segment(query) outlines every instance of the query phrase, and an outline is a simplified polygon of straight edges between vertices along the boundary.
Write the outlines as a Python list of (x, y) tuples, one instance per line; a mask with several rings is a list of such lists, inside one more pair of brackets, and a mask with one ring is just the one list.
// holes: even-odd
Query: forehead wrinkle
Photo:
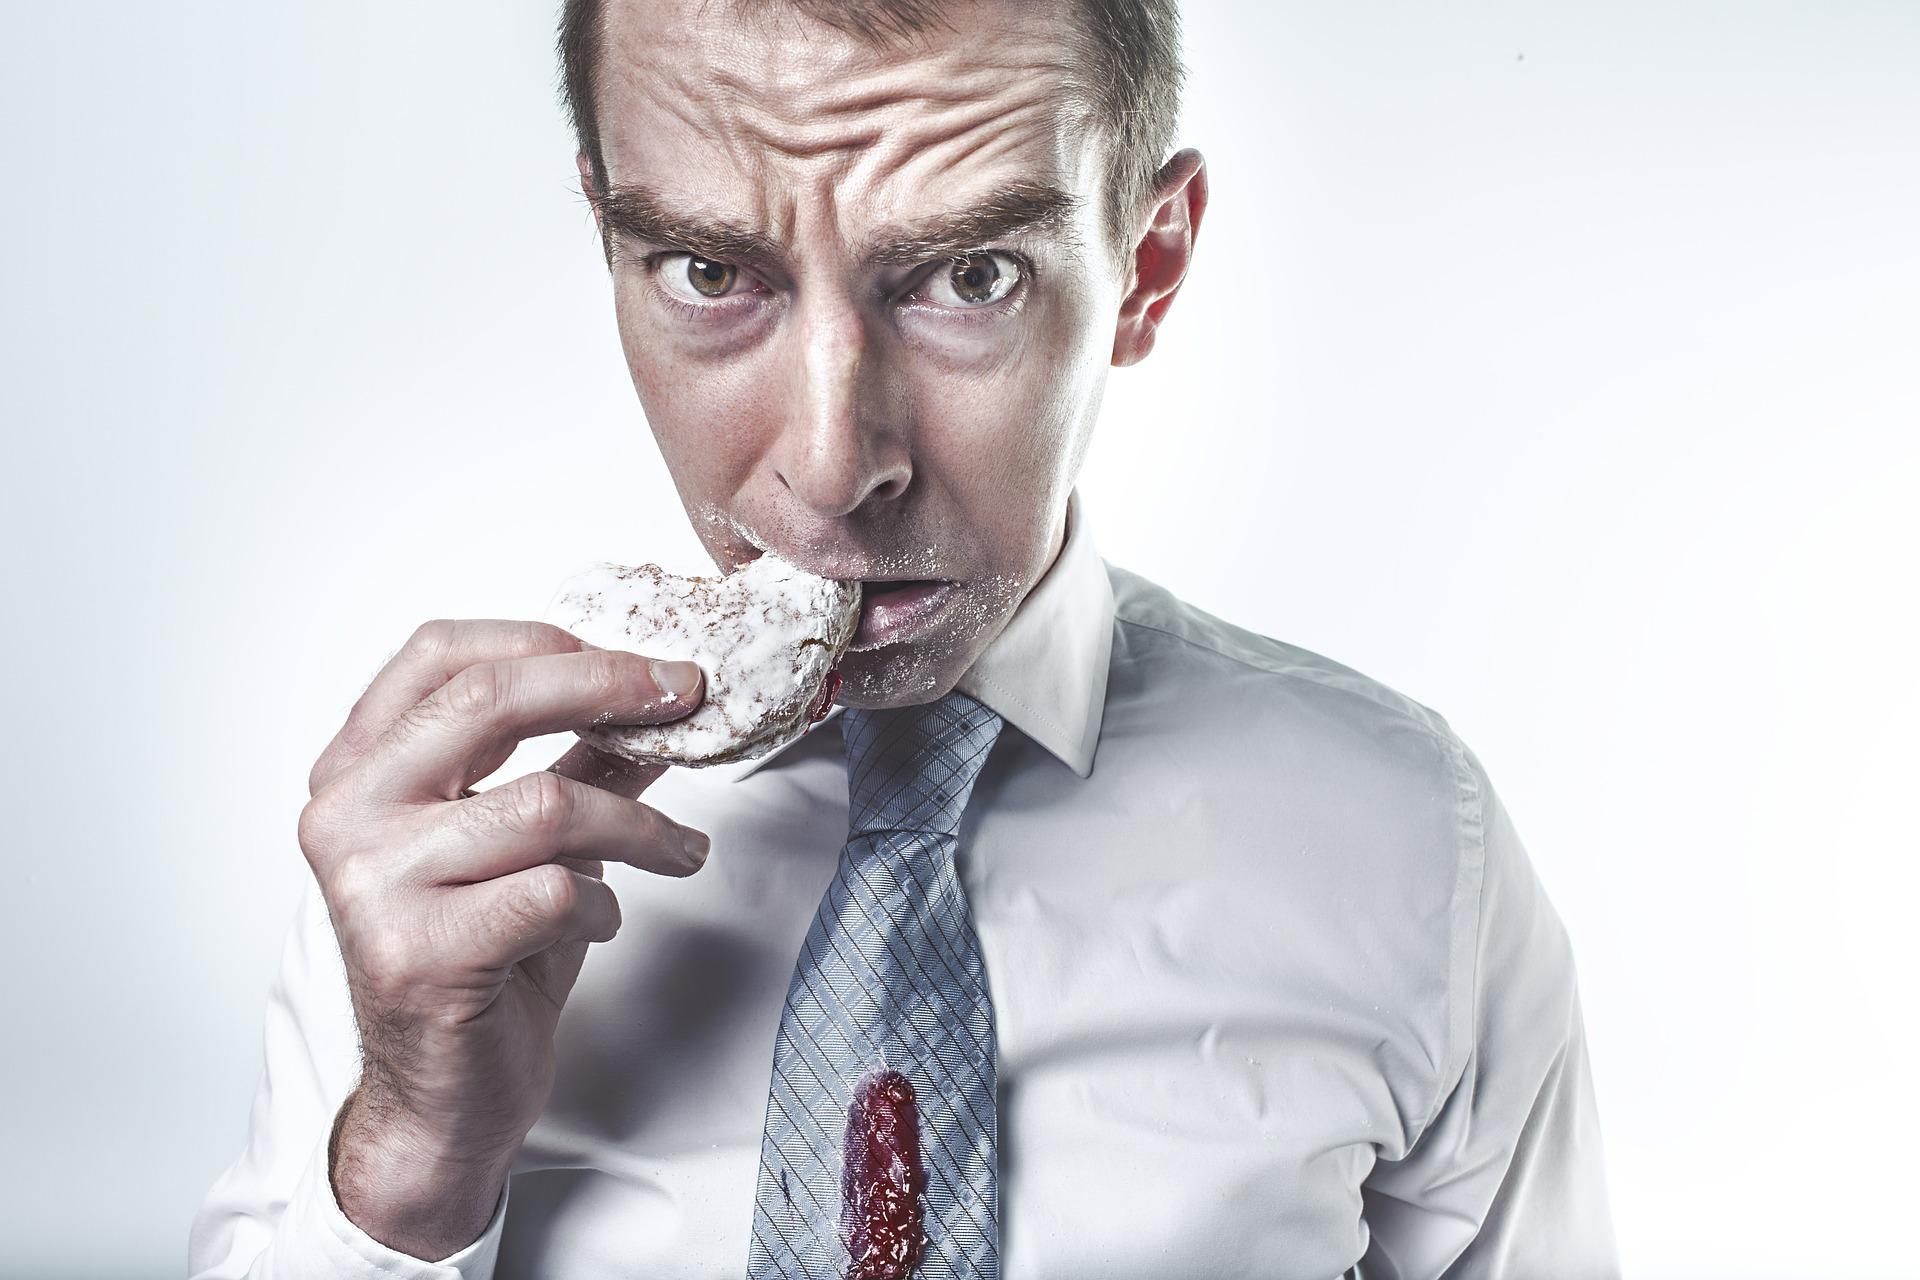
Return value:
[[(1051, 59), (1039, 58), (1017, 64), (977, 60), (956, 62), (951, 58), (926, 57), (917, 61), (926, 64), (924, 70), (915, 62), (897, 62), (873, 69), (863, 76), (834, 79), (822, 78), (815, 67), (807, 78), (791, 80), (783, 106), (790, 111), (832, 115), (856, 114), (913, 104), (937, 106), (966, 105), (989, 101), (1003, 85), (1028, 86), (1050, 74), (1068, 80), (1072, 69)], [(763, 86), (737, 81), (738, 91), (747, 96), (766, 97)]]
[(887, 134), (880, 143), (857, 158), (851, 175), (876, 187), (892, 181), (917, 188), (930, 186), (934, 179), (952, 177), (965, 167), (983, 171), (1025, 149), (1053, 157), (1056, 139), (1055, 120), (1044, 98), (1035, 97), (1017, 105), (981, 104), (977, 110), (951, 112), (938, 118), (919, 118)]
[[(883, 239), (911, 241), (915, 212), (952, 213), (965, 207), (968, 192), (994, 197), (990, 176), (1037, 181), (1079, 173), (1081, 158), (1069, 133), (1078, 100), (1070, 48), (1058, 38), (1019, 40), (1001, 22), (990, 41), (879, 50), (810, 28), (806, 37), (763, 42), (740, 30), (695, 30), (699, 23), (649, 30), (619, 22), (616, 61), (628, 108), (602, 118), (626, 137), (616, 153), (650, 171), (671, 164), (664, 190), (685, 192), (707, 211), (701, 231), (716, 257), (725, 246), (736, 260), (765, 259), (777, 244), (881, 248)], [(884, 218), (887, 234), (865, 234)]]
[(1067, 33), (1046, 25), (997, 17), (991, 31), (994, 41), (966, 43), (965, 37), (874, 46), (823, 26), (768, 42), (743, 35), (722, 45), (704, 37), (689, 49), (719, 86), (789, 111), (813, 110), (828, 113), (859, 111), (896, 99), (958, 100), (979, 95), (976, 77), (1000, 77), (1022, 82), (1044, 71), (1071, 78), (1078, 61)]
[(1069, 30), (1063, 29), (1050, 5), (1031, 10), (950, 0), (949, 9), (982, 11), (966, 32), (949, 24), (910, 40), (874, 45), (785, 6), (769, 6), (792, 21), (772, 39), (751, 24), (706, 22), (710, 0), (667, 0), (679, 12), (649, 23), (616, 20), (642, 7), (610, 1), (608, 41), (599, 71), (634, 82), (644, 70), (673, 79), (684, 100), (706, 106), (723, 97), (741, 106), (753, 104), (791, 120), (853, 114), (914, 101), (930, 104), (990, 96), (996, 82), (1026, 84), (1049, 76), (1076, 84), (1079, 59)]
[(841, 153), (850, 166), (856, 154), (894, 146), (929, 133), (945, 136), (1027, 113), (1027, 104), (985, 100), (972, 95), (897, 95), (874, 99), (859, 106), (828, 103), (809, 106), (803, 110), (779, 109), (743, 96), (734, 99), (726, 121), (732, 130), (780, 156), (810, 159)]
[[(750, 109), (729, 120), (728, 143), (740, 173), (758, 173), (767, 160), (800, 162), (782, 173), (768, 189), (783, 191), (796, 203), (804, 190), (844, 245), (857, 237), (845, 222), (865, 204), (878, 204), (881, 214), (901, 201), (885, 199), (888, 187), (939, 196), (984, 186), (976, 176), (997, 169), (1035, 170), (1035, 163), (1017, 164), (1015, 157), (1026, 150), (1048, 170), (1059, 156), (1058, 115), (1043, 94), (1034, 93), (1016, 105), (959, 98), (935, 117), (918, 116), (891, 130), (857, 117), (848, 123), (867, 126), (817, 133), (807, 140), (764, 129), (767, 117)], [(927, 256), (962, 247), (958, 230), (894, 236), (927, 245)], [(982, 229), (975, 242), (1010, 233), (976, 217)], [(880, 254), (873, 260), (906, 264), (907, 249)], [(1002, 217), (1001, 222), (1014, 229), (1035, 225), (1038, 219)], [(1064, 220), (1049, 216), (1046, 227), (1058, 230)], [(935, 200), (923, 198), (914, 203), (939, 207)]]
[[(611, 179), (627, 155), (656, 156), (664, 144), (677, 169), (708, 180), (720, 180), (721, 160), (751, 186), (765, 185), (768, 161), (780, 159), (783, 149), (744, 120), (751, 108), (750, 81), (728, 69), (735, 64), (750, 65), (765, 52), (739, 30), (701, 33), (671, 23), (655, 30), (617, 23), (610, 56), (603, 58), (601, 132), (607, 144), (603, 150)], [(669, 122), (684, 126), (684, 132), (664, 126)], [(656, 111), (667, 119), (649, 118)]]
[(619, 221), (657, 223), (646, 201), (637, 198), (652, 191), (643, 184), (657, 176), (652, 173), (626, 173), (628, 159), (650, 171), (679, 158), (659, 158), (648, 143), (655, 139), (672, 140), (676, 131), (667, 122), (677, 122), (700, 146), (724, 156), (740, 174), (752, 174), (753, 149), (740, 147), (723, 117), (716, 118), (713, 101), (700, 95), (698, 75), (666, 59), (640, 56), (622, 61), (602, 91), (603, 101), (626, 108), (604, 110), (600, 124), (607, 175), (606, 205)]
[(994, 52), (1028, 53), (1012, 61), (985, 59), (961, 48), (880, 51), (839, 43), (800, 41), (751, 50), (755, 56), (707, 59), (699, 91), (726, 102), (730, 120), (766, 147), (783, 155), (805, 158), (869, 147), (891, 134), (952, 113), (1004, 115), (1067, 93), (1073, 76), (1072, 66), (1039, 41), (1029, 51), (1014, 40), (996, 44)]

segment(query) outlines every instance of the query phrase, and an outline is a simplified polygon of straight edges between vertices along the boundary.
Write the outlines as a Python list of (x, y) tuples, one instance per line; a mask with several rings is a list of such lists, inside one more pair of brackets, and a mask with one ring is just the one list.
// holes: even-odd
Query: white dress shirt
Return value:
[[(1076, 493), (1061, 555), (959, 685), (1007, 721), (965, 813), (958, 856), (997, 1011), (1001, 1263), (1006, 1280), (1338, 1276), (1358, 1261), (1367, 1280), (1438, 1276), (1570, 1280), (1618, 1275), (1591, 1079), (1570, 943), (1481, 764), (1436, 712), (1339, 663), (1214, 618), (1097, 555)], [(483, 1237), (446, 1260), (420, 1261), (379, 1245), (340, 1213), (326, 1174), (329, 1127), (358, 1073), (357, 1039), (337, 944), (317, 889), (309, 885), (268, 997), (264, 1076), (253, 1099), (247, 1147), (211, 1188), (190, 1231), (190, 1276), (349, 1280), (623, 1280), (744, 1274), (775, 1034), (796, 955), (845, 841), (849, 797), (836, 718), (752, 764), (668, 772), (645, 799), (714, 838), (710, 862), (684, 881), (608, 865), (625, 920), (616, 940), (593, 946), (557, 1029), (558, 1080)]]

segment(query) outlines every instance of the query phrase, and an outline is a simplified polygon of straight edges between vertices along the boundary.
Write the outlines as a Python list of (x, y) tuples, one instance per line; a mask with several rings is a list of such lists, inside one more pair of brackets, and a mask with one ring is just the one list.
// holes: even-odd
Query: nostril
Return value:
[(810, 439), (802, 430), (784, 432), (768, 462), (776, 483), (815, 516), (833, 518), (845, 516), (872, 502), (889, 503), (901, 497), (911, 486), (913, 467), (899, 442), (856, 438)]

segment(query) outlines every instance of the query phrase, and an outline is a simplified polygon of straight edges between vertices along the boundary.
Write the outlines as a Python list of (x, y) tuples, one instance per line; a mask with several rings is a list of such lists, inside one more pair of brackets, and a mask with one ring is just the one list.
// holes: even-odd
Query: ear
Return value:
[(593, 176), (592, 164), (588, 156), (583, 152), (577, 152), (576, 157), (576, 169), (579, 174), (582, 194), (588, 199), (597, 220), (599, 216), (598, 200), (599, 194)]
[(1161, 170), (1151, 207), (1138, 235), (1119, 312), (1111, 363), (1119, 368), (1139, 362), (1151, 351), (1157, 331), (1191, 263), (1194, 243), (1207, 205), (1208, 189), (1204, 160), (1196, 150), (1184, 149), (1171, 158)]

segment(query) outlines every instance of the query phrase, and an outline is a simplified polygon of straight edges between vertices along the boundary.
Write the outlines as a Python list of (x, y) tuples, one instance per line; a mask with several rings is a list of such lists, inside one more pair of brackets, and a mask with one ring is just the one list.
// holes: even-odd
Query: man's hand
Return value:
[(336, 1200), (360, 1229), (391, 1248), (432, 1262), (465, 1247), (484, 1230), (518, 1149), (551, 1094), (554, 1028), (591, 942), (611, 940), (621, 924), (616, 895), (603, 879), (603, 858), (678, 877), (704, 863), (709, 840), (633, 799), (665, 769), (634, 764), (578, 744), (550, 768), (473, 796), (468, 787), (501, 766), (523, 738), (605, 723), (659, 723), (679, 718), (698, 706), (704, 689), (697, 666), (590, 647), (563, 630), (537, 623), (485, 620), (425, 623), (375, 678), (312, 770), (298, 838), (322, 891), (340, 943), (362, 1047), (362, 1078), (336, 1117), (329, 1160)]

